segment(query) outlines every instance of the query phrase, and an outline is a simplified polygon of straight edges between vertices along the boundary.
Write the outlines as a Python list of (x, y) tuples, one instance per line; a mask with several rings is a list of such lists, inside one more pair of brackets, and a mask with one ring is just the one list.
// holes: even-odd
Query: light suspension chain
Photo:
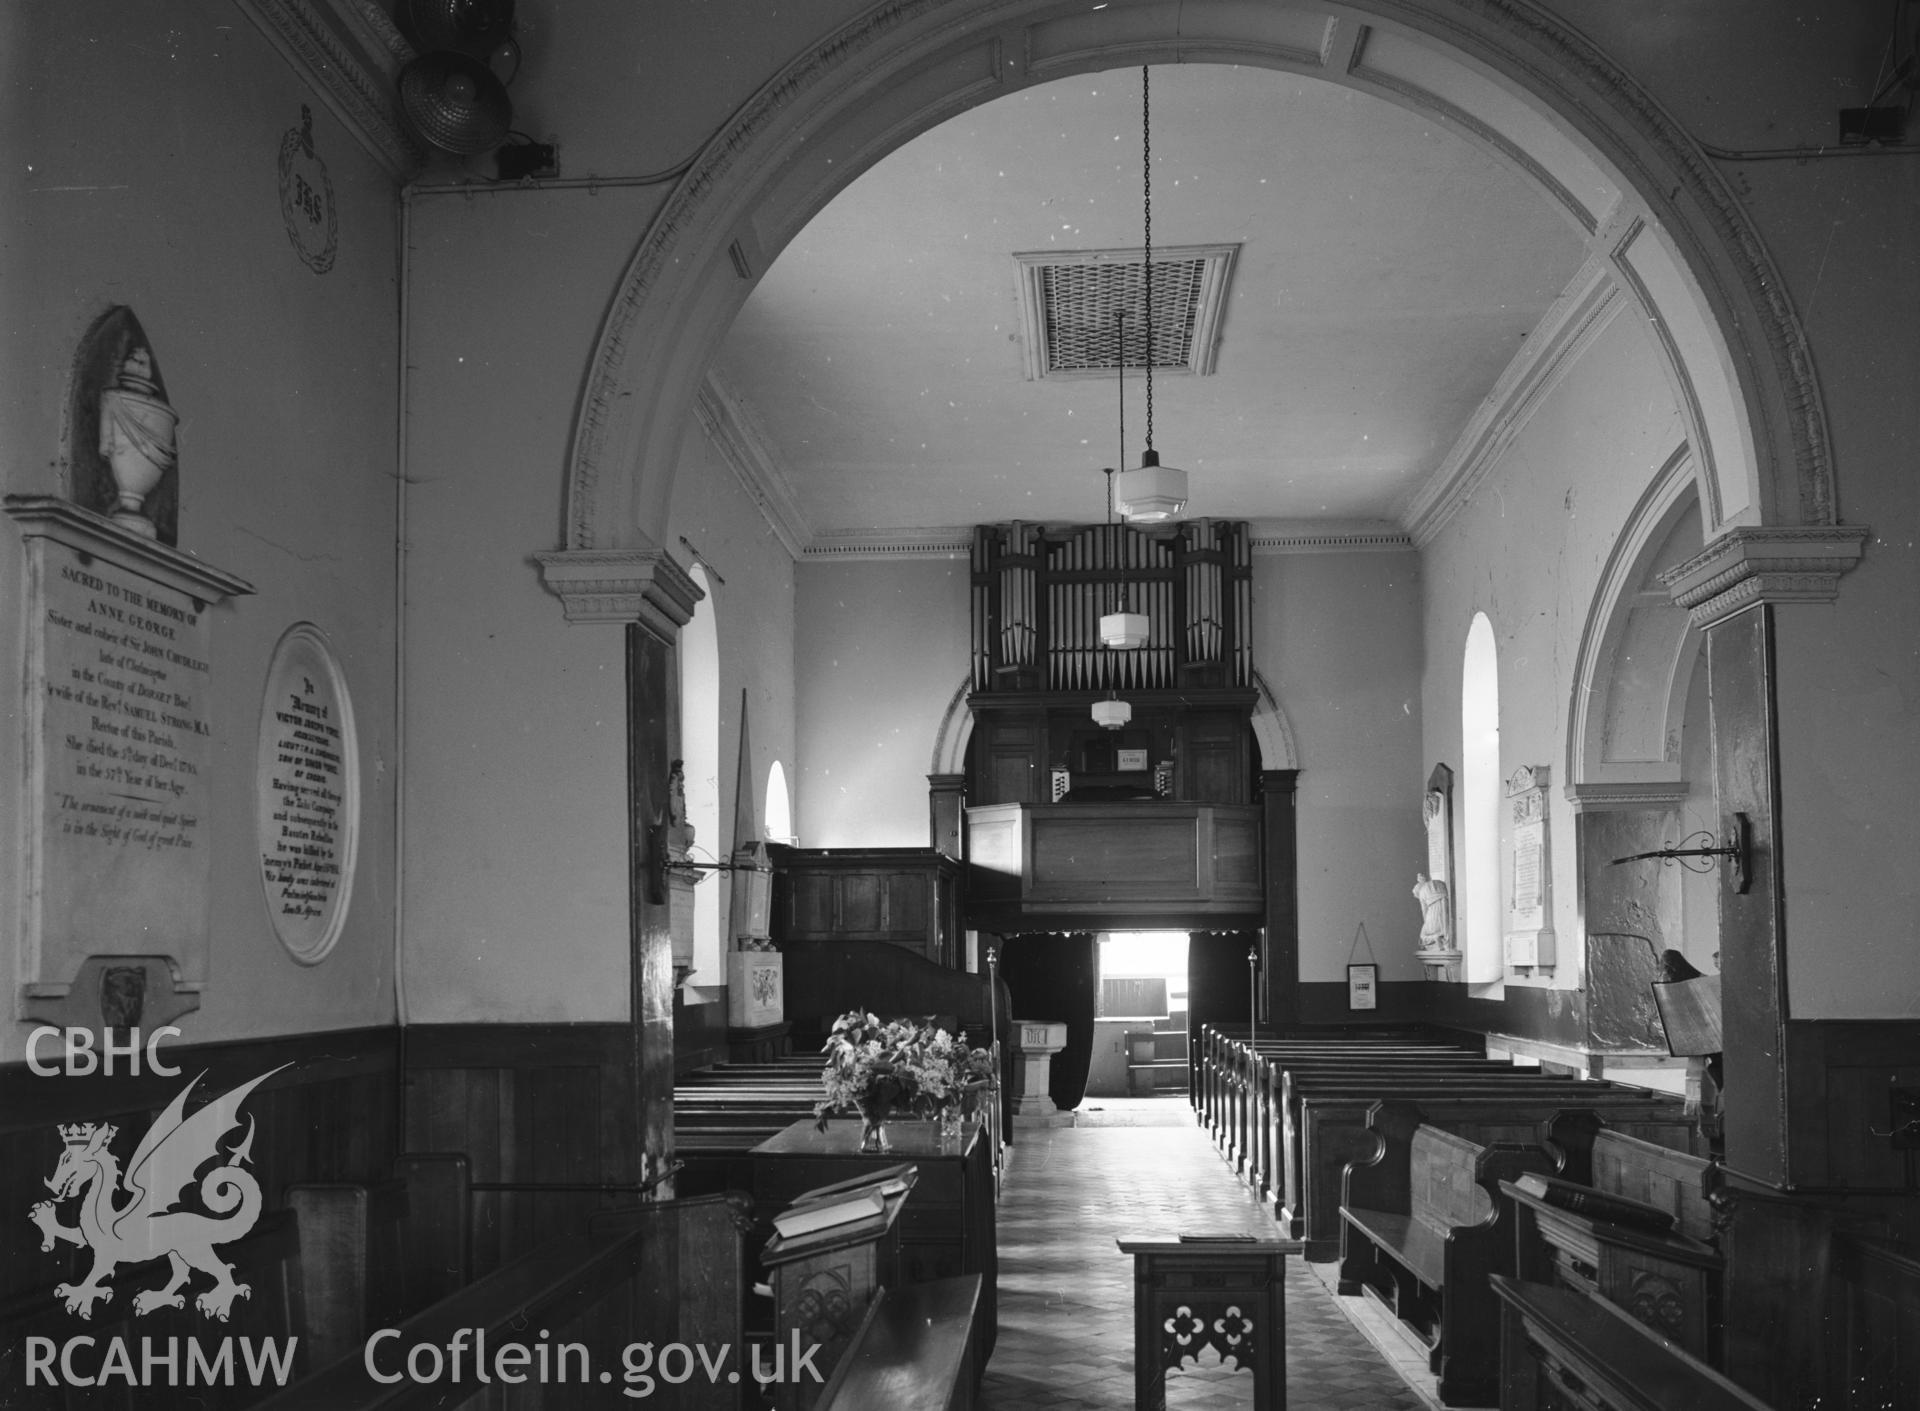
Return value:
[(1153, 342), (1152, 309), (1153, 288), (1151, 222), (1150, 71), (1147, 65), (1142, 65), (1143, 159), (1144, 292), (1145, 296), (1146, 429), (1145, 444), (1148, 450), (1153, 450), (1153, 366), (1155, 358)]

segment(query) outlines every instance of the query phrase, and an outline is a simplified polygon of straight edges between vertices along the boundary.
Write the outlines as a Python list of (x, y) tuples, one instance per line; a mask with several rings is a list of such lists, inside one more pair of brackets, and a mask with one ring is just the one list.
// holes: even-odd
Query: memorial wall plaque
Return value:
[(1417, 954), (1431, 980), (1458, 981), (1460, 959), (1455, 898), (1453, 802), (1453, 771), (1445, 764), (1436, 764), (1431, 772), (1423, 795), (1422, 810), (1426, 842), (1426, 868), (1416, 875), (1412, 891), (1419, 906), (1421, 919)]
[(30, 996), (63, 995), (88, 955), (136, 954), (170, 957), (186, 990), (205, 984), (208, 968), (207, 915), (211, 873), (208, 814), (216, 758), (208, 705), (213, 666), (211, 605), (250, 585), (53, 496), (8, 496), (5, 508), (21, 524), (26, 550), (26, 826), (23, 839), (25, 985)]
[(359, 821), (359, 774), (356, 737), (346, 684), (324, 635), (310, 623), (298, 623), (281, 636), (270, 664), (261, 712), (256, 775), (256, 828), (265, 897), (274, 931), (296, 961), (313, 965), (324, 959), (338, 940), (350, 903)]
[(1513, 891), (1506, 935), (1506, 963), (1516, 967), (1552, 967), (1555, 963), (1555, 940), (1552, 928), (1547, 789), (1551, 773), (1548, 766), (1521, 767), (1506, 781), (1511, 814)]

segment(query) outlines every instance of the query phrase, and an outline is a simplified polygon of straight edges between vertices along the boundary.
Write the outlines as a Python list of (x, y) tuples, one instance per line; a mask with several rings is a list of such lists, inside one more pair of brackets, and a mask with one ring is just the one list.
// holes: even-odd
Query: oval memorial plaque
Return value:
[(315, 965), (329, 953), (338, 939), (350, 901), (359, 821), (359, 775), (356, 739), (346, 684), (323, 633), (304, 621), (288, 629), (276, 646), (268, 673), (261, 714), (256, 777), (256, 824), (265, 896), (274, 930), (294, 959)]

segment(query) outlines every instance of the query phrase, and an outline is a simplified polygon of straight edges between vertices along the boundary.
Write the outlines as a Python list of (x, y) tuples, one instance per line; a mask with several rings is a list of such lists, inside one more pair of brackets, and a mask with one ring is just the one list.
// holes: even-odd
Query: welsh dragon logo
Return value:
[[(197, 1270), (215, 1281), (194, 1300), (199, 1312), (226, 1322), (234, 1298), (250, 1296), (250, 1285), (234, 1281), (231, 1266), (216, 1256), (213, 1246), (238, 1240), (252, 1228), (261, 1210), (261, 1192), (254, 1176), (242, 1168), (250, 1159), (255, 1126), (249, 1117), (245, 1136), (228, 1152), (219, 1148), (237, 1126), (240, 1103), (278, 1067), (185, 1114), (186, 1101), (205, 1073), (181, 1090), (142, 1138), (123, 1176), (111, 1147), (117, 1128), (87, 1123), (59, 1127), (64, 1147), (52, 1177), (45, 1182), (55, 1198), (34, 1204), (29, 1217), (42, 1231), (44, 1253), (61, 1241), (93, 1249), (94, 1263), (80, 1284), (60, 1283), (54, 1290), (69, 1312), (91, 1319), (95, 1302), (110, 1302), (114, 1294), (108, 1283), (119, 1265), (143, 1263), (165, 1256), (171, 1265), (166, 1286), (138, 1292), (131, 1305), (136, 1316), (163, 1307), (184, 1308), (183, 1287)], [(201, 1168), (218, 1161), (198, 1182), (198, 1201), (208, 1213), (178, 1206)], [(57, 1204), (76, 1197), (80, 1203), (76, 1226), (57, 1223)], [(127, 1199), (116, 1205), (123, 1186)]]

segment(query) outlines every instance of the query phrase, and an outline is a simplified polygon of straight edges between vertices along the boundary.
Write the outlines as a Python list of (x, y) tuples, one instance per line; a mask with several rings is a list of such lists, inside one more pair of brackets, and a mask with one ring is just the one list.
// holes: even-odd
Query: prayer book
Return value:
[(1627, 1197), (1598, 1190), (1559, 1178), (1530, 1172), (1521, 1174), (1513, 1183), (1514, 1187), (1556, 1207), (1599, 1221), (1659, 1232), (1670, 1232), (1675, 1222), (1675, 1215), (1658, 1207)]
[(772, 1223), (778, 1235), (788, 1239), (826, 1229), (873, 1219), (883, 1216), (886, 1208), (886, 1198), (877, 1188), (853, 1193), (843, 1198), (817, 1201), (794, 1207), (774, 1217)]

